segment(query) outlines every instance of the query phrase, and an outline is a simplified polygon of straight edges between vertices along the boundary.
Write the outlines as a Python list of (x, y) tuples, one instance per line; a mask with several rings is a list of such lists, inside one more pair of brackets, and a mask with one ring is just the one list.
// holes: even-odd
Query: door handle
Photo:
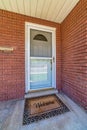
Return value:
[(53, 62), (55, 62), (55, 57), (53, 57)]

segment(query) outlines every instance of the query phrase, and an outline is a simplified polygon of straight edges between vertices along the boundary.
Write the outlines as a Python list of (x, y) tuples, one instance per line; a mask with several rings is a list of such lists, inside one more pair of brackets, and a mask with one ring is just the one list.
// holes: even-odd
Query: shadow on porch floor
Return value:
[(0, 130), (87, 130), (87, 114), (83, 109), (73, 102), (73, 101), (63, 94), (58, 94), (57, 92), (57, 94), (63, 102), (67, 105), (70, 110), (70, 112), (65, 113), (51, 118), (40, 121), (36, 123), (31, 123), (33, 124), (23, 126), (22, 124), (23, 116), (24, 104), (24, 100), (14, 101), (0, 102)]

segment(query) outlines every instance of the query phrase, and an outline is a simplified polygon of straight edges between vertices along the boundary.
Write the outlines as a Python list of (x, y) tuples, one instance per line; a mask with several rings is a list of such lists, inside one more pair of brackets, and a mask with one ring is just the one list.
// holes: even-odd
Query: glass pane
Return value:
[(31, 82), (43, 81), (47, 80), (47, 63), (46, 65), (44, 61), (44, 64), (40, 59), (38, 64), (38, 60), (31, 60), (31, 76), (30, 80), (31, 78)]
[(33, 57), (52, 57), (52, 33), (48, 32), (42, 31), (31, 29), (30, 32), (30, 56)]
[(52, 73), (51, 66), (51, 60), (47, 59), (46, 60), (36, 59), (31, 59), (31, 65), (30, 69), (31, 67), (30, 71), (31, 69), (30, 74), (30, 85), (32, 89), (36, 89), (42, 87), (46, 87), (44, 86), (49, 87), (51, 86)]

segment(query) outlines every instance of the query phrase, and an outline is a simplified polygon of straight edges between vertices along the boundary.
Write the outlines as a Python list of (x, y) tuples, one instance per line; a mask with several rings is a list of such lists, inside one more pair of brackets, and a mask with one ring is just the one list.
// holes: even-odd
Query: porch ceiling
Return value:
[(43, 19), (59, 23), (61, 23), (71, 11), (79, 1), (80, 0), (0, 0), (0, 9), (8, 10), (9, 11), (18, 13), (23, 14), (25, 15), (34, 17)]

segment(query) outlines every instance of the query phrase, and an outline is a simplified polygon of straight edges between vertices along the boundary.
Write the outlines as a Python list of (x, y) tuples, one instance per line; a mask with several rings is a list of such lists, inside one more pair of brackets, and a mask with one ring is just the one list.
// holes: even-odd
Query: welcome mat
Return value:
[(51, 95), (43, 96), (32, 98), (27, 99), (25, 100), (25, 104), (23, 118), (23, 125), (29, 124), (40, 120), (52, 117), (57, 115), (60, 114), (65, 113), (63, 112), (68, 112), (69, 110), (65, 104), (54, 94)]

